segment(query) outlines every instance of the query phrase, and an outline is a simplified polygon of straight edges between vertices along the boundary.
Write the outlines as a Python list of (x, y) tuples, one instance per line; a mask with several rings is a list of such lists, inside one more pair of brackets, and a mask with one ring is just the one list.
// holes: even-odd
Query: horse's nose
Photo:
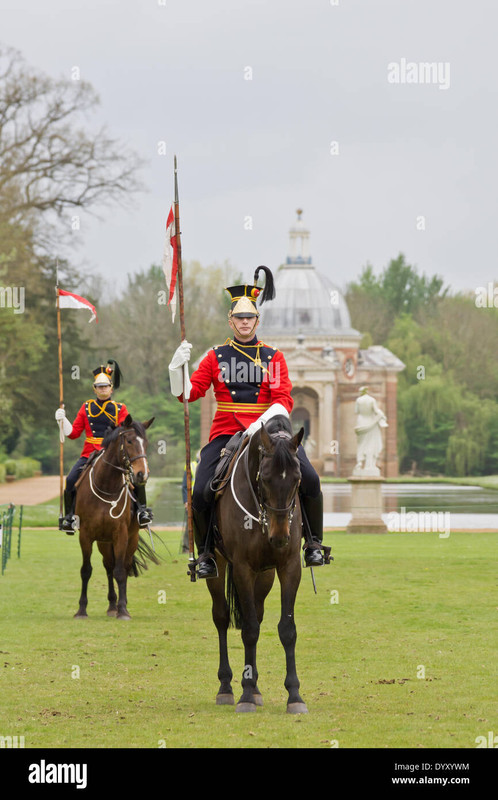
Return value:
[(289, 545), (290, 536), (288, 533), (282, 532), (275, 533), (270, 533), (269, 541), (272, 546), (278, 549), (284, 548)]
[(145, 483), (147, 479), (143, 471), (139, 470), (135, 475), (135, 483), (137, 484), (141, 484)]

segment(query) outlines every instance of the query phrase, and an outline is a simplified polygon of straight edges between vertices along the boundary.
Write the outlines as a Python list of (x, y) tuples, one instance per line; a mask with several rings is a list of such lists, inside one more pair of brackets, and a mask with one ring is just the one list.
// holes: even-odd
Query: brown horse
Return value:
[(301, 550), (302, 522), (298, 491), (301, 477), (299, 461), (296, 454), (303, 435), (303, 428), (293, 437), (290, 424), (284, 416), (277, 416), (261, 427), (238, 454), (232, 468), (230, 481), (216, 501), (218, 577), (206, 580), (212, 599), (212, 615), (219, 637), (219, 689), (216, 704), (235, 704), (231, 684), (232, 674), (228, 658), (227, 631), (230, 624), (240, 629), (245, 651), (245, 665), (241, 682), (244, 689), (235, 710), (242, 712), (255, 710), (263, 702), (257, 684), (256, 650), (264, 609), (264, 603), (277, 573), (281, 588), (281, 614), (277, 630), (286, 655), (286, 676), (284, 684), (288, 692), (287, 711), (291, 713), (307, 713), (307, 708), (300, 695), (295, 661), (296, 627), (294, 617), (294, 604), (301, 577)]
[[(146, 482), (149, 474), (146, 453), (146, 429), (153, 423), (153, 418), (144, 423), (135, 422), (129, 414), (122, 425), (108, 430), (102, 443), (102, 450), (89, 461), (77, 483), (75, 513), (79, 521), (79, 539), (83, 557), (81, 571), (82, 589), (76, 618), (87, 618), (87, 586), (92, 573), (91, 558), (93, 543), (97, 542), (108, 577), (108, 596), (109, 604), (107, 615), (122, 619), (131, 619), (127, 607), (127, 576), (139, 574), (139, 568), (146, 568), (146, 558), (159, 563), (152, 551), (139, 536), (139, 527), (133, 495), (133, 487)], [(114, 587), (114, 579), (118, 586), (118, 597)]]

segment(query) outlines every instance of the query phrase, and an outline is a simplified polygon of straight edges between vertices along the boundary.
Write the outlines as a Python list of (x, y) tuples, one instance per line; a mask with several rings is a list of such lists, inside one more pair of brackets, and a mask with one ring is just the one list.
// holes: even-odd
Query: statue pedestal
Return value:
[(352, 517), (347, 527), (347, 533), (387, 533), (387, 527), (382, 518), (383, 509), (382, 486), (384, 480), (381, 476), (353, 475), (347, 479), (352, 484), (351, 505)]

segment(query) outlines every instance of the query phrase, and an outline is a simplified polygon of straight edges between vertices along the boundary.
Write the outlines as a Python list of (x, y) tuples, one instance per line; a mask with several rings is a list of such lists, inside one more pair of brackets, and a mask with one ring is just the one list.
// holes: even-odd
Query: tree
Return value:
[[(0, 45), (0, 284), (0, 451), (31, 453), (37, 441), (43, 452), (35, 455), (42, 458), (45, 468), (51, 461), (45, 431), (55, 432), (54, 411), (59, 403), (55, 292), (56, 284), (54, 250), (64, 242), (64, 235), (74, 245), (74, 237), (69, 226), (64, 227), (64, 215), (70, 211), (94, 213), (104, 203), (125, 202), (138, 187), (139, 158), (109, 136), (104, 128), (92, 132), (88, 126), (88, 116), (98, 106), (98, 97), (90, 84), (79, 80), (56, 80), (36, 72), (26, 64), (19, 52)], [(92, 353), (87, 336), (76, 315), (64, 317), (63, 355), (65, 364), (87, 363)], [(60, 259), (60, 270), (65, 273), (64, 288), (77, 291), (81, 279), (69, 262)], [(65, 380), (65, 394), (70, 402), (78, 393), (74, 381)], [(23, 308), (15, 308), (14, 292), (22, 293)]]
[(66, 211), (91, 210), (101, 204), (122, 201), (139, 188), (137, 173), (140, 161), (109, 135), (104, 127), (91, 133), (81, 122), (96, 108), (100, 100), (91, 85), (83, 80), (55, 79), (37, 72), (28, 66), (19, 52), (9, 47), (0, 46), (0, 222), (29, 225), (36, 234), (35, 244), (46, 246), (54, 241), (54, 227), (48, 225), (48, 218), (60, 220)]
[[(123, 372), (123, 385), (115, 397), (124, 401), (132, 414), (144, 419), (154, 416), (156, 420), (149, 432), (151, 468), (155, 476), (175, 474), (182, 470), (185, 457), (183, 405), (171, 395), (168, 365), (180, 341), (180, 325), (178, 307), (174, 323), (167, 303), (168, 293), (162, 267), (153, 264), (148, 270), (136, 273), (128, 278), (128, 285), (119, 297), (98, 306), (99, 322), (97, 326), (86, 326), (92, 352), (99, 359), (115, 358)], [(227, 322), (229, 298), (223, 287), (237, 281), (229, 264), (202, 267), (198, 262), (184, 262), (183, 274), (186, 334), (193, 346), (190, 373), (208, 348), (226, 339), (229, 333)], [(193, 403), (190, 408), (191, 444), (193, 451), (200, 446), (200, 403)], [(99, 294), (103, 298), (109, 296), (104, 287), (100, 286)]]
[(379, 276), (375, 276), (372, 265), (368, 265), (363, 269), (358, 282), (351, 282), (347, 289), (346, 298), (350, 312), (353, 327), (371, 333), (375, 344), (385, 344), (397, 317), (402, 314), (409, 314), (415, 317), (424, 310), (434, 309), (439, 301), (446, 296), (448, 289), (444, 288), (442, 278), (435, 276), (429, 279), (426, 275), (419, 275), (417, 269), (406, 262), (404, 255), (400, 253), (396, 259), (392, 259)]

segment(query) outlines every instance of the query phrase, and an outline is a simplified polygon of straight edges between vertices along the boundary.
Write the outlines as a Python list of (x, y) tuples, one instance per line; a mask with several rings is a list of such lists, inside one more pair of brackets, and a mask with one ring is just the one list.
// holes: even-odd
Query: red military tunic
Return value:
[[(217, 405), (210, 432), (209, 441), (222, 434), (232, 434), (245, 429), (274, 403), (281, 403), (290, 414), (293, 407), (291, 392), (292, 386), (284, 356), (279, 350), (266, 344), (255, 337), (250, 344), (242, 344), (235, 340), (228, 339), (224, 344), (212, 348), (202, 360), (190, 378), (192, 385), (189, 402), (204, 396), (212, 385)], [(183, 403), (183, 395), (180, 399)]]
[(81, 453), (81, 457), (87, 457), (95, 450), (102, 450), (102, 441), (107, 428), (111, 426), (117, 426), (121, 424), (129, 413), (124, 403), (118, 403), (110, 399), (101, 402), (95, 399), (90, 399), (82, 405), (74, 421), (72, 430), (68, 438), (76, 439), (85, 431), (86, 437), (84, 446)]

